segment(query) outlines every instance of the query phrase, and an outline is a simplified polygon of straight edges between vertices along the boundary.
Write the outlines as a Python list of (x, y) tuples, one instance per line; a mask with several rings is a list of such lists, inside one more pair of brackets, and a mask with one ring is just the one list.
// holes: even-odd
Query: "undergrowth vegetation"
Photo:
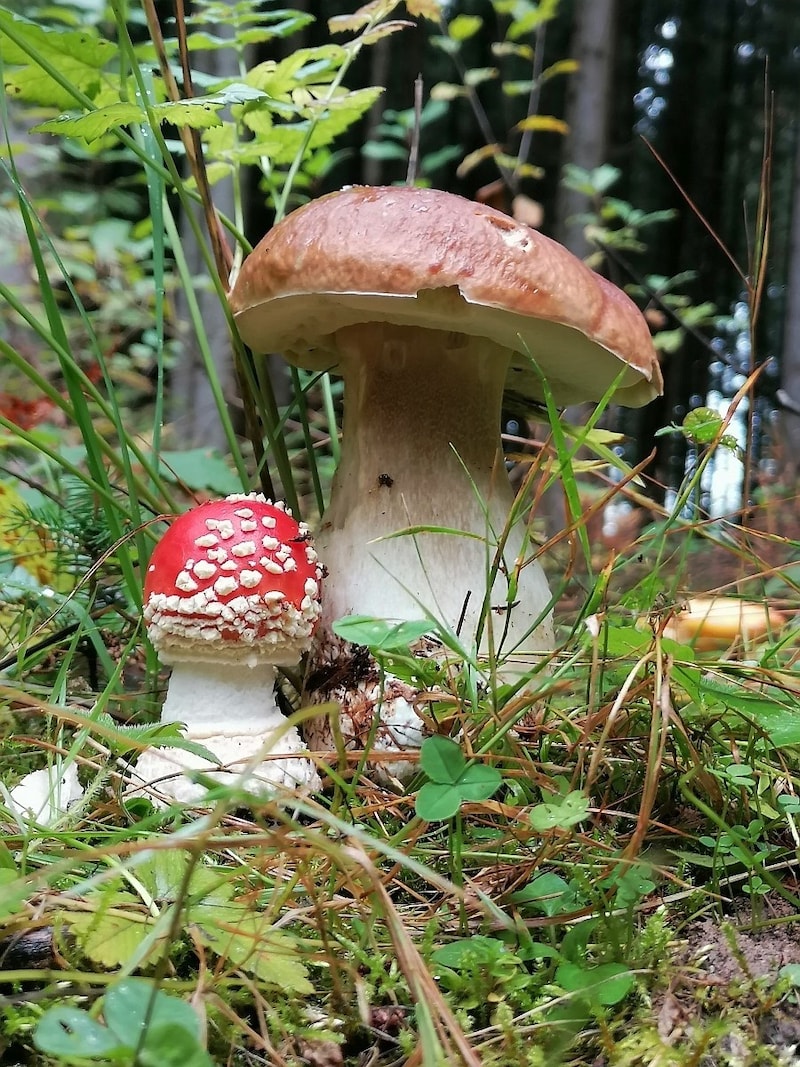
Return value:
[[(523, 519), (553, 481), (563, 482), (570, 519), (563, 533), (536, 548), (551, 577), (559, 638), (557, 650), (513, 684), (497, 680), (498, 665), (453, 648), (436, 664), (414, 657), (409, 646), (431, 626), (351, 618), (341, 632), (370, 650), (384, 670), (431, 693), (428, 737), (407, 790), (392, 787), (363, 753), (333, 753), (321, 794), (264, 799), (250, 792), (246, 774), (229, 787), (210, 782), (206, 805), (158, 807), (130, 786), (130, 762), (149, 745), (180, 745), (180, 729), (156, 723), (165, 682), (140, 623), (142, 574), (164, 519), (205, 496), (264, 487), (312, 518), (322, 510), (336, 450), (335, 396), (326, 380), (295, 375), (296, 397), (279, 407), (268, 378), (230, 332), (248, 427), (262, 427), (247, 440), (235, 430), (197, 305), (177, 216), (197, 218), (208, 280), (224, 308), (228, 276), (247, 250), (240, 210), (221, 220), (214, 211), (215, 182), (253, 167), (279, 218), (329, 165), (339, 135), (366, 112), (381, 90), (344, 87), (354, 57), (405, 24), (390, 0), (333, 23), (330, 43), (245, 69), (245, 45), (290, 37), (308, 18), (302, 12), (238, 3), (224, 42), (181, 19), (163, 29), (150, 0), (135, 10), (115, 1), (103, 26), (48, 6), (37, 19), (0, 10), (0, 61), (9, 95), (27, 106), (11, 115), (4, 101), (3, 204), (25, 256), (24, 285), (1, 282), (0, 457), (0, 1058), (4, 1064), (442, 1065), (778, 1063), (782, 1020), (800, 988), (800, 951), (775, 952), (783, 967), (764, 972), (752, 952), (760, 932), (778, 934), (800, 915), (796, 868), (800, 814), (800, 723), (792, 614), (800, 591), (800, 545), (775, 527), (775, 502), (753, 510), (748, 526), (700, 520), (692, 503), (715, 448), (737, 448), (714, 411), (680, 429), (699, 456), (695, 470), (663, 509), (645, 494), (644, 473), (626, 468), (596, 413), (582, 429), (562, 423), (554, 409), (538, 450), (520, 457), (525, 473), (515, 511)], [(227, 436), (227, 456), (178, 449), (162, 432), (178, 338), (170, 306), (182, 289)], [(719, 586), (784, 611), (764, 636), (705, 653), (673, 627), (686, 593), (711, 557), (721, 563)], [(122, 155), (127, 176), (121, 187), (64, 193), (57, 204), (28, 186), (19, 122), (52, 137), (75, 169)], [(237, 49), (237, 80), (189, 84), (192, 50)], [(601, 536), (609, 503), (643, 520), (612, 552)], [(44, 774), (50, 801), (33, 815), (11, 792), (30, 771)], [(607, 243), (624, 209), (617, 201), (597, 218)], [(463, 22), (443, 36), (453, 57), (475, 27)], [(439, 101), (475, 86), (475, 76), (438, 89)], [(149, 219), (137, 222), (130, 196), (145, 189)], [(438, 5), (417, 0), (409, 15), (438, 18)], [(604, 176), (572, 174), (602, 195)], [(530, 21), (505, 41), (509, 49), (536, 25)], [(206, 0), (194, 8), (213, 22), (217, 5)], [(308, 416), (303, 394), (312, 389), (317, 413)], [(400, 141), (413, 119), (396, 115)], [(532, 115), (524, 131), (554, 121)], [(524, 165), (499, 152), (500, 168)]]

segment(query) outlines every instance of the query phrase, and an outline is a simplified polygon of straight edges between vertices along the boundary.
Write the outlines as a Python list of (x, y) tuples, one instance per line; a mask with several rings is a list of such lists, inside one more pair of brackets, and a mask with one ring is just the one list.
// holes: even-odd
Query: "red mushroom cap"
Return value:
[(271, 503), (259, 494), (235, 495), (203, 504), (177, 517), (154, 550), (147, 572), (144, 589), (144, 618), (151, 641), (166, 661), (201, 659), (205, 660), (290, 662), (304, 652), (320, 614), (319, 596), (322, 572), (306, 526), (296, 521), (281, 503)]

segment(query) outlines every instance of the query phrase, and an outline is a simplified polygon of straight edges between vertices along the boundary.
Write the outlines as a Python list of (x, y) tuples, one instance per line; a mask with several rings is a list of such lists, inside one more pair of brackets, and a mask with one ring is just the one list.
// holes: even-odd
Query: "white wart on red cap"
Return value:
[(144, 616), (151, 641), (165, 662), (201, 658), (205, 660), (291, 662), (301, 655), (319, 619), (321, 570), (305, 524), (296, 521), (282, 503), (271, 503), (259, 494), (236, 494), (195, 507), (175, 520), (154, 550), (147, 572), (144, 591)]

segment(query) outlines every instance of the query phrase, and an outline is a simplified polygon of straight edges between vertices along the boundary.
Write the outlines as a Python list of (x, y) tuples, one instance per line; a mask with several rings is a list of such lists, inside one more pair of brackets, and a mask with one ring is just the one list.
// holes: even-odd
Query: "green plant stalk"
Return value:
[[(82, 434), (90, 466), (91, 478), (90, 485), (98, 491), (104, 486), (109, 492), (111, 487), (100, 456), (100, 451), (117, 467), (122, 460), (122, 468), (128, 486), (133, 525), (138, 529), (142, 524), (138, 503), (148, 495), (143, 484), (133, 473), (128, 448), (128, 440), (121, 415), (114, 401), (114, 390), (104, 355), (96, 342), (91, 323), (73, 286), (65, 267), (19, 183), (12, 157), (10, 176), (15, 187), (32, 254), (39, 278), (42, 295), (51, 329), (48, 333), (8, 288), (0, 282), (0, 292), (18, 315), (33, 329), (58, 357), (67, 386), (70, 402), (66, 401), (26, 360), (15, 352), (4, 342), (0, 343), (3, 352), (49, 399), (75, 420)], [(73, 360), (61, 319), (49, 282), (33, 220), (38, 223), (83, 322), (92, 341), (92, 351), (103, 375), (111, 402), (107, 402)], [(85, 402), (88, 394), (115, 426), (119, 436), (120, 452), (115, 451), (103, 437), (95, 433), (92, 417)], [(138, 584), (124, 552), (120, 558), (129, 590)], [(161, 489), (165, 497), (170, 497), (156, 472), (149, 470), (151, 483)], [(122, 540), (122, 527), (114, 527), (113, 516), (105, 508), (107, 518), (118, 540)], [(137, 459), (146, 471), (150, 463), (139, 448), (133, 448)], [(149, 501), (156, 512), (160, 510), (159, 504), (152, 496)], [(144, 541), (139, 542), (140, 559), (144, 554)]]
[(756, 871), (767, 884), (796, 909), (800, 909), (800, 898), (787, 889), (779, 879), (775, 877), (769, 869), (754, 856), (745, 839), (732, 827), (727, 824), (708, 803), (696, 794), (690, 787), (690, 783), (696, 774), (696, 768), (692, 768), (679, 778), (679, 788), (681, 793), (687, 801), (709, 819), (711, 823), (723, 832), (728, 834), (740, 850), (750, 871)]
[(339, 464), (341, 453), (340, 441), (330, 377), (327, 373), (322, 375), (319, 382), (322, 394), (323, 404), (330, 440), (331, 453), (335, 466)]
[[(60, 365), (70, 367), (82, 394), (98, 405), (101, 414), (113, 422), (114, 410), (83, 371), (72, 361), (72, 357), (18, 300), (13, 291), (0, 282), (0, 295), (37, 334), (45, 345), (58, 357)], [(77, 422), (74, 405), (65, 397), (19, 353), (0, 337), (0, 353), (33, 384), (36, 390), (71, 419)], [(153, 495), (142, 480), (134, 477), (130, 489), (156, 514), (160, 512), (165, 502), (171, 506), (171, 494), (165, 482), (158, 475), (148, 455), (137, 446), (135, 441), (128, 440), (129, 448), (163, 499)], [(104, 438), (99, 437), (98, 444), (103, 454), (115, 468), (119, 467), (116, 450)], [(50, 455), (58, 464), (74, 473), (76, 469), (59, 457)], [(25, 432), (13, 422), (5, 421), (21, 437)], [(92, 481), (86, 482), (102, 494), (103, 487)], [(37, 440), (33, 432), (27, 437)], [(113, 487), (106, 482), (109, 491)], [(80, 479), (86, 481), (85, 475)]]
[(164, 217), (165, 227), (170, 238), (177, 270), (183, 287), (192, 326), (196, 336), (203, 364), (222, 425), (226, 441), (233, 461), (244, 488), (249, 488), (249, 476), (228, 411), (221, 385), (203, 326), (202, 317), (192, 283), (191, 273), (187, 263), (174, 218), (167, 203), (165, 207)]
[[(154, 167), (147, 165), (145, 169), (150, 217), (152, 221), (153, 247), (153, 277), (155, 301), (155, 328), (157, 339), (156, 379), (152, 428), (152, 450), (156, 457), (160, 456), (164, 401), (165, 376), (164, 355), (165, 329), (165, 257), (163, 203), (166, 193), (165, 185)], [(141, 126), (139, 132), (143, 148), (150, 160), (158, 161), (158, 146), (150, 128)], [(152, 92), (152, 78), (150, 80), (148, 97)], [(120, 85), (124, 85), (123, 77)]]

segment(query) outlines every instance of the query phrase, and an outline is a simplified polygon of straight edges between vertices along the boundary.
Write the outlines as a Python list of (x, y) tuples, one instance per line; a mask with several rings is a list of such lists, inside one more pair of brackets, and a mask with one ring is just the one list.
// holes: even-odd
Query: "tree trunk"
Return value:
[[(584, 169), (592, 170), (607, 160), (609, 107), (613, 69), (613, 48), (616, 0), (578, 0), (573, 31), (572, 56), (579, 62), (579, 69), (570, 79), (565, 117), (570, 129), (565, 145), (564, 159)], [(557, 205), (557, 237), (575, 254), (584, 259), (591, 250), (584, 234), (584, 225), (572, 221), (574, 216), (588, 208), (587, 197), (561, 185)]]
[[(795, 485), (800, 469), (800, 128), (795, 124), (796, 145), (792, 201), (792, 213), (789, 252), (785, 325), (783, 346), (781, 386), (785, 395), (782, 416), (783, 456), (783, 477), (788, 485)], [(794, 406), (798, 410), (792, 410), (790, 405)]]

